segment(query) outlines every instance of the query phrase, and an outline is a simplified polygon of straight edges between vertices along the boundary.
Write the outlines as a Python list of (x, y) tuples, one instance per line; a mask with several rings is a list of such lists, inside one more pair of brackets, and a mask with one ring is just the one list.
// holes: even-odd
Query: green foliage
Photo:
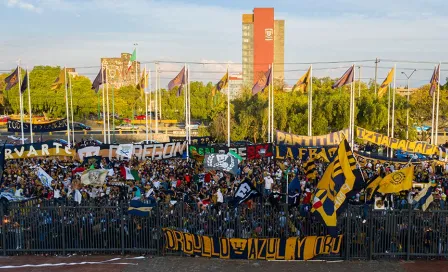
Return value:
[[(319, 135), (347, 128), (349, 123), (349, 99), (350, 85), (336, 90), (330, 89), (335, 80), (328, 77), (323, 78), (313, 78), (313, 135)], [(268, 99), (266, 91), (255, 96), (251, 96), (251, 86), (244, 86), (240, 96), (231, 102), (231, 140), (267, 141), (268, 110)], [(191, 119), (207, 125), (200, 127), (199, 135), (211, 135), (221, 142), (227, 139), (227, 95), (218, 92), (215, 96), (211, 96), (214, 83), (191, 82)], [(61, 67), (36, 66), (30, 73), (31, 103), (34, 116), (45, 114), (50, 117), (65, 117), (65, 87), (63, 86), (56, 90), (51, 90), (51, 86), (59, 74)], [(274, 116), (275, 129), (303, 135), (307, 135), (308, 111), (308, 93), (284, 92), (280, 83), (275, 85)], [(396, 95), (395, 112), (395, 137), (405, 138), (406, 129), (406, 110), (410, 110), (410, 139), (420, 139), (412, 125), (431, 125), (433, 99), (428, 95), (429, 85), (425, 85), (412, 94), (409, 103), (404, 96)], [(372, 81), (368, 84), (355, 82), (356, 101), (355, 124), (370, 130), (386, 133), (388, 124), (387, 119), (388, 100), (386, 95), (378, 100), (373, 94), (374, 86)], [(102, 93), (105, 88), (101, 88), (98, 94), (91, 90), (91, 82), (89, 78), (82, 76), (71, 77), (75, 120), (82, 120), (89, 116), (96, 117), (102, 110)], [(109, 86), (109, 98), (112, 112), (112, 100), (115, 113), (123, 118), (131, 118), (135, 115), (145, 114), (145, 102), (140, 91), (133, 86), (126, 86), (116, 89)], [(177, 87), (173, 90), (161, 89), (162, 118), (185, 122), (184, 90), (177, 96)], [(0, 102), (5, 112), (11, 114), (19, 112), (19, 96), (18, 85), (10, 90), (3, 92), (3, 98)], [(439, 127), (448, 126), (448, 92), (440, 91)], [(4, 79), (9, 73), (0, 74), (0, 90), (5, 90)], [(24, 93), (24, 112), (28, 113), (28, 94)], [(154, 91), (150, 96), (154, 102)]]

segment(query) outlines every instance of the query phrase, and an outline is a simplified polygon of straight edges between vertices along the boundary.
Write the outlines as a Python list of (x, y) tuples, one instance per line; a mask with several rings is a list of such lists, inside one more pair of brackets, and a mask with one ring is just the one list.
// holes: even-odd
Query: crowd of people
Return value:
[[(37, 200), (44, 204), (90, 205), (127, 202), (131, 199), (139, 199), (147, 201), (174, 205), (178, 202), (182, 202), (199, 211), (211, 208), (218, 209), (225, 204), (232, 203), (235, 192), (239, 184), (245, 180), (249, 180), (262, 195), (245, 203), (249, 207), (255, 203), (266, 203), (278, 208), (282, 204), (287, 203), (290, 207), (296, 207), (304, 214), (310, 211), (313, 193), (328, 164), (321, 160), (314, 160), (316, 174), (314, 178), (308, 178), (305, 172), (303, 161), (297, 160), (278, 161), (268, 158), (240, 162), (237, 175), (219, 171), (205, 171), (202, 162), (191, 159), (187, 160), (179, 158), (166, 160), (141, 160), (133, 159), (124, 161), (103, 158), (100, 165), (87, 165), (77, 160), (55, 157), (6, 160), (0, 192), (7, 192), (20, 199), (25, 198)], [(411, 204), (418, 191), (427, 184), (436, 184), (434, 207), (445, 209), (448, 190), (448, 164), (438, 163), (434, 161), (415, 162), (414, 185), (410, 191), (404, 191), (394, 195), (391, 207), (404, 208)], [(405, 165), (371, 160), (367, 160), (362, 168), (366, 182), (378, 176), (384, 176), (399, 169)], [(103, 185), (84, 185), (81, 181), (82, 172), (92, 167), (109, 169), (109, 173)], [(132, 180), (126, 180), (121, 171), (122, 166), (138, 171), (138, 176)], [(52, 179), (50, 186), (45, 186), (38, 177), (37, 168), (43, 169)], [(353, 204), (362, 204), (366, 202), (364, 190), (362, 190), (349, 200)], [(288, 184), (295, 178), (300, 181), (300, 188), (288, 191)]]
[[(59, 157), (6, 160), (0, 193), (12, 195), (11, 201), (19, 200), (23, 203), (32, 203), (32, 207), (44, 207), (44, 209), (33, 209), (26, 212), (19, 208), (11, 208), (7, 213), (11, 222), (6, 229), (8, 248), (24, 249), (39, 248), (64, 246), (74, 249), (94, 247), (99, 248), (160, 248), (160, 226), (197, 234), (222, 237), (282, 237), (325, 234), (325, 229), (310, 212), (317, 184), (329, 163), (315, 159), (316, 176), (312, 178), (307, 178), (304, 160), (276, 160), (269, 158), (241, 161), (236, 175), (220, 171), (206, 171), (200, 160), (179, 158), (166, 160), (122, 160), (101, 158), (101, 163), (89, 165), (78, 160)], [(359, 250), (365, 249), (366, 238), (358, 238), (358, 230), (365, 234), (369, 232), (369, 227), (364, 223), (367, 218), (374, 218), (375, 230), (380, 238), (373, 238), (378, 252), (397, 251), (406, 244), (406, 231), (411, 231), (409, 226), (397, 221), (400, 231), (395, 233), (396, 225), (388, 229), (386, 219), (367, 216), (373, 201), (365, 199), (366, 193), (362, 190), (348, 200), (352, 208), (338, 220), (341, 229), (352, 228), (352, 244), (359, 246)], [(389, 202), (387, 209), (395, 210), (413, 208), (413, 199), (422, 187), (432, 184), (436, 186), (433, 195), (435, 200), (429, 209), (447, 209), (446, 196), (448, 192), (448, 165), (431, 161), (416, 162), (413, 189), (392, 195), (376, 194)], [(368, 160), (361, 163), (366, 183), (379, 175), (384, 176), (405, 166), (377, 160)], [(147, 217), (127, 216), (125, 207), (133, 199), (138, 199), (146, 203), (157, 203), (158, 215)], [(233, 202), (238, 185), (244, 181), (250, 181), (261, 195), (238, 206)], [(103, 185), (84, 185), (81, 180), (81, 173), (92, 168), (110, 169)], [(421, 226), (414, 226), (415, 237), (434, 232), (429, 226), (445, 222), (443, 216), (433, 220), (421, 217)], [(38, 178), (37, 171), (40, 167), (53, 179), (48, 187)], [(138, 171), (133, 180), (126, 180), (122, 173), (122, 166)], [(446, 250), (447, 244), (437, 244), (439, 235), (430, 239), (435, 245), (431, 250)], [(299, 180), (300, 188), (288, 191), (288, 186), (294, 178)], [(57, 209), (45, 209), (45, 207), (59, 207), (66, 206), (66, 213), (62, 213)], [(411, 240), (410, 246), (419, 247), (421, 243)], [(111, 238), (125, 235), (123, 240)], [(68, 238), (62, 237), (61, 229)], [(351, 216), (350, 220), (344, 219)]]

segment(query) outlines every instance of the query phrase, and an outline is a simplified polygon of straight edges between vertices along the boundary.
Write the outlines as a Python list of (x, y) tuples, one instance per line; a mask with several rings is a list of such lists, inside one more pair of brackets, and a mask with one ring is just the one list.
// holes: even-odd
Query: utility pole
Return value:
[(376, 57), (375, 64), (375, 76), (374, 89), (375, 97), (377, 97), (377, 79), (378, 63), (381, 61), (377, 58)]

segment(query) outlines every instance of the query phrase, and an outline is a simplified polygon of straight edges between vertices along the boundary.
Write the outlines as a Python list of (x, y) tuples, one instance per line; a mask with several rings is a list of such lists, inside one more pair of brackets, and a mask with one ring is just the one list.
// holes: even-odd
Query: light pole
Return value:
[(400, 72), (407, 78), (407, 103), (408, 105), (406, 117), (406, 140), (408, 140), (409, 134), (409, 108), (410, 90), (409, 83), (410, 79), (414, 73), (415, 72), (417, 71), (415, 68), (409, 76), (404, 72)]

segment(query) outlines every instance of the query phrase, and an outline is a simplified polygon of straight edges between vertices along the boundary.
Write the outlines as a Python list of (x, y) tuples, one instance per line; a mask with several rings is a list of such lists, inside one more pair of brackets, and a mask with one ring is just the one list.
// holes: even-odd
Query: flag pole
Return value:
[(148, 107), (148, 100), (147, 89), (148, 80), (146, 72), (146, 65), (145, 63), (144, 72), (144, 79), (145, 85), (144, 85), (145, 103), (145, 117), (146, 135), (146, 139), (147, 143), (149, 139), (149, 135), (148, 118), (148, 113), (147, 115)]
[(73, 104), (73, 98), (72, 83), (70, 75), (68, 75), (69, 77), (69, 84), (70, 96), (71, 110), (71, 114), (72, 134), (72, 138), (73, 146), (75, 146), (75, 132), (74, 121)]
[[(270, 136), (271, 129), (270, 131), (271, 123), (271, 94), (270, 96), (271, 88), (271, 84), (269, 84), (268, 89), (268, 131), (267, 129), (268, 135), (268, 143), (272, 142), (271, 141), (271, 134)], [(269, 70), (268, 70), (269, 72), (271, 68), (271, 64), (269, 64)], [(270, 74), (269, 76), (271, 76)]]
[(227, 73), (226, 71), (227, 77), (227, 144), (230, 149), (231, 136), (230, 135), (230, 91), (229, 87), (230, 83), (229, 68), (229, 64), (227, 64)]
[[(394, 66), (394, 78), (393, 82), (392, 99), (392, 111), (391, 128), (391, 137), (394, 138), (394, 133), (395, 115), (395, 104), (396, 86), (396, 63)], [(393, 156), (393, 150), (391, 147), (390, 151), (391, 151), (390, 157), (392, 158)]]
[(111, 143), (110, 134), (110, 108), (109, 97), (109, 93), (108, 89), (109, 85), (107, 74), (107, 64), (106, 66), (106, 100), (107, 118), (107, 143), (109, 144)]
[(388, 111), (388, 116), (387, 131), (387, 135), (389, 138), (390, 134), (390, 98), (391, 94), (390, 93), (391, 91), (390, 84), (388, 84)]
[(70, 132), (69, 109), (69, 100), (67, 82), (67, 74), (66, 65), (64, 68), (64, 79), (65, 77), (64, 84), (65, 89), (66, 105), (66, 112), (67, 130), (67, 138), (68, 146), (71, 147)]
[(271, 75), (271, 86), (272, 84), (271, 93), (272, 97), (271, 102), (271, 109), (272, 113), (271, 122), (271, 142), (274, 142), (274, 86), (275, 88), (274, 83), (274, 63), (272, 63), (271, 68), (272, 66)]
[(355, 83), (356, 73), (355, 64), (353, 64), (353, 74), (352, 91), (352, 108), (353, 106), (352, 113), (352, 132), (351, 145), (354, 146), (355, 132), (355, 111), (356, 107), (355, 102)]
[(33, 134), (32, 115), (32, 111), (31, 98), (30, 94), (31, 90), (30, 91), (29, 75), (28, 66), (27, 69), (27, 83), (29, 106), (30, 124), (30, 139), (31, 143), (34, 143), (33, 138)]
[(157, 134), (159, 133), (158, 128), (158, 88), (159, 88), (157, 79), (158, 77), (159, 72), (158, 63), (156, 63), (156, 82), (155, 99), (155, 133)]
[(159, 101), (159, 107), (158, 105), (159, 111), (159, 119), (161, 122), (162, 118), (162, 88), (160, 88), (161, 84), (160, 86), (160, 75), (158, 75), (157, 79), (159, 87), (159, 95), (158, 93)]
[(350, 86), (350, 98), (349, 107), (349, 129), (348, 142), (351, 142), (352, 134), (352, 95), (353, 85), (351, 81)]
[(190, 75), (190, 70), (188, 65), (187, 74), (187, 79), (188, 85), (187, 83), (188, 89), (188, 95), (187, 93), (188, 99), (188, 144), (191, 144), (191, 102), (190, 104), (191, 97)]
[(138, 76), (137, 61), (137, 44), (138, 46), (137, 42), (135, 45), (136, 47), (135, 46), (135, 51), (136, 55), (135, 53), (136, 58), (135, 61), (135, 85), (139, 84), (138, 83)]
[(103, 143), (107, 143), (106, 134), (106, 113), (105, 100), (105, 96), (104, 73), (104, 68), (102, 64), (101, 67), (101, 79), (103, 84), (102, 85), (102, 98), (103, 116)]
[(440, 83), (439, 85), (440, 79), (440, 67), (441, 63), (439, 61), (438, 70), (438, 77), (436, 82), (437, 84), (437, 97), (435, 114), (435, 118), (434, 135), (434, 144), (437, 145), (438, 143), (438, 134), (439, 116), (439, 107), (440, 89)]
[(24, 143), (24, 136), (23, 119), (23, 98), (21, 90), (21, 86), (22, 82), (21, 83), (20, 68), (20, 60), (19, 58), (18, 65), (18, 76), (19, 102), (21, 127), (21, 141), (23, 145)]
[[(149, 113), (150, 111), (149, 117), (150, 119), (149, 126), (151, 138), (151, 140), (153, 140), (152, 123), (152, 90), (151, 77), (151, 73), (149, 76), (149, 85), (150, 83), (149, 90)], [(157, 83), (156, 84), (157, 86)]]
[(308, 112), (309, 116), (308, 117), (308, 136), (312, 136), (312, 99), (312, 65), (311, 63), (310, 70), (310, 80), (309, 84), (310, 86), (308, 94), (308, 103), (309, 107)]

